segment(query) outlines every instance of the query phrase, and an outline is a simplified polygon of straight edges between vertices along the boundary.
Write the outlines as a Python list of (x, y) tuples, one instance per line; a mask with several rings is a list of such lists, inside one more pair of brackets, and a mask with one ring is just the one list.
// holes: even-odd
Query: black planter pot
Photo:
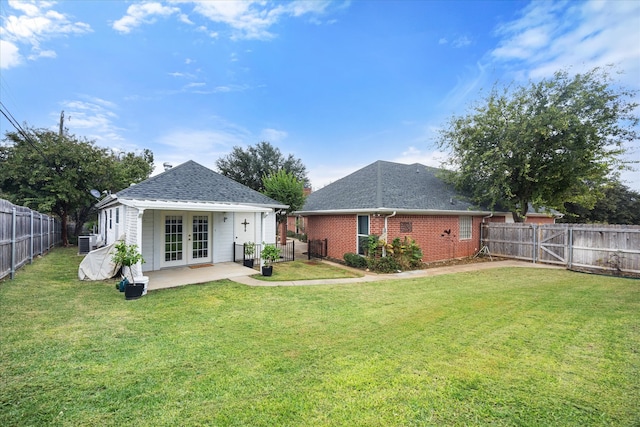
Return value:
[(273, 270), (273, 266), (263, 266), (262, 269), (262, 275), (265, 276), (272, 276)]
[(243, 264), (245, 267), (254, 268), (254, 260), (252, 259), (248, 259), (243, 261)]
[(141, 297), (144, 290), (144, 284), (142, 283), (133, 283), (135, 284), (128, 283), (125, 287), (125, 298), (126, 300), (130, 300), (137, 299)]

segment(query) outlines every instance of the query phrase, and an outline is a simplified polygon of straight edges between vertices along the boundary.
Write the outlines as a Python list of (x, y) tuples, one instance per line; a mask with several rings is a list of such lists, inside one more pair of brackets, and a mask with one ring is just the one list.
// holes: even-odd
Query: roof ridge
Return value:
[(376, 197), (376, 202), (378, 207), (382, 207), (383, 206), (382, 199), (383, 199), (382, 195), (383, 191), (382, 184), (382, 163), (380, 160), (377, 165), (377, 176)]

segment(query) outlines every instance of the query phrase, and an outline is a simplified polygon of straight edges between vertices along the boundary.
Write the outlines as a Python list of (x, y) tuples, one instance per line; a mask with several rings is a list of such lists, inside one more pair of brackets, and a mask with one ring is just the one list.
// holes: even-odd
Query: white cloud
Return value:
[(450, 90), (440, 104), (447, 110), (457, 110), (461, 105), (465, 105), (469, 100), (471, 98), (475, 97), (485, 84), (486, 84), (489, 77), (488, 72), (488, 67), (478, 62), (474, 68), (468, 68), (466, 73), (468, 75), (463, 78), (459, 77), (457, 83), (452, 90)]
[(311, 183), (313, 190), (316, 191), (366, 166), (365, 164), (354, 164), (343, 166), (338, 166), (335, 164), (322, 164), (308, 168), (308, 177)]
[(283, 17), (300, 17), (306, 15), (318, 16), (324, 14), (331, 2), (326, 1), (303, 1), (283, 2), (249, 1), (206, 1), (194, 3), (194, 11), (213, 22), (228, 25), (233, 31), (232, 38), (243, 39), (269, 39), (275, 36), (268, 30)]
[(192, 159), (198, 161), (214, 160), (229, 151), (230, 147), (237, 146), (242, 146), (248, 138), (248, 133), (241, 128), (227, 128), (198, 130), (194, 129), (178, 129), (170, 132), (161, 137), (158, 141), (161, 145), (180, 150), (182, 162)]
[[(331, 2), (326, 0), (279, 2), (271, 2), (260, 0), (241, 1), (221, 0), (212, 1), (170, 0), (171, 5), (193, 6), (192, 14), (196, 14), (216, 24), (222, 24), (231, 28), (230, 38), (235, 39), (269, 39), (275, 36), (270, 31), (271, 27), (285, 17), (299, 18), (303, 16), (309, 16), (312, 22), (319, 23), (318, 17), (326, 14)], [(145, 24), (151, 24), (155, 22), (157, 17), (167, 17), (175, 14), (180, 22), (190, 25), (196, 25), (189, 15), (176, 6), (166, 6), (158, 2), (135, 3), (127, 9), (126, 15), (113, 23), (112, 28), (121, 33), (128, 33), (133, 29)], [(204, 33), (213, 38), (219, 38), (219, 31), (210, 29), (205, 25), (197, 25), (196, 30)]]
[(113, 111), (118, 108), (116, 104), (110, 101), (95, 97), (83, 95), (80, 99), (63, 101), (62, 106), (65, 113), (65, 126), (73, 133), (81, 134), (103, 146), (110, 146), (121, 143), (124, 139), (121, 135), (122, 129), (117, 127), (114, 122), (119, 116)]
[(137, 3), (128, 7), (126, 15), (113, 23), (112, 28), (121, 33), (128, 33), (133, 29), (143, 24), (151, 24), (155, 22), (157, 17), (166, 17), (174, 14), (178, 14), (179, 18), (182, 22), (188, 21), (188, 17), (180, 12), (180, 8), (164, 6), (157, 2), (150, 2), (146, 3)]
[(442, 162), (446, 159), (446, 155), (444, 152), (436, 151), (423, 151), (415, 147), (410, 146), (399, 156), (392, 160), (394, 162), (406, 164), (410, 164), (419, 163), (427, 166), (440, 167)]
[(20, 55), (19, 48), (13, 43), (4, 40), (0, 40), (0, 69), (6, 69), (14, 67), (20, 65), (22, 62), (22, 56)]
[(55, 51), (49, 50), (42, 51), (38, 50), (34, 50), (29, 56), (28, 59), (31, 60), (36, 60), (40, 58), (55, 58), (57, 57), (57, 53)]
[(461, 36), (457, 38), (452, 42), (453, 47), (458, 48), (464, 47), (469, 45), (473, 42), (468, 37), (464, 36)]
[(27, 56), (33, 60), (44, 57), (49, 58), (56, 58), (55, 51), (48, 49), (41, 49), (41, 44), (51, 39), (71, 34), (83, 34), (93, 31), (88, 24), (81, 22), (72, 22), (68, 16), (51, 9), (55, 4), (54, 2), (42, 2), (34, 3), (18, 1), (9, 1), (9, 7), (23, 14), (6, 15), (0, 31), (0, 37), (2, 41), (2, 68), (10, 68), (20, 64), (22, 56), (19, 50), (21, 44), (30, 45), (32, 53)]
[(494, 60), (502, 62), (514, 69), (514, 75), (519, 69), (526, 70), (525, 77), (536, 79), (550, 76), (557, 70), (570, 68), (578, 73), (598, 66), (613, 64), (627, 74), (621, 77), (626, 84), (640, 88), (640, 1), (612, 1), (606, 2), (594, 0), (586, 2), (532, 2), (523, 12), (520, 18), (499, 27), (496, 34), (502, 38), (497, 48), (490, 53)]
[(267, 128), (263, 129), (260, 135), (260, 140), (265, 141), (275, 144), (284, 140), (289, 134), (285, 131), (277, 130), (275, 129)]

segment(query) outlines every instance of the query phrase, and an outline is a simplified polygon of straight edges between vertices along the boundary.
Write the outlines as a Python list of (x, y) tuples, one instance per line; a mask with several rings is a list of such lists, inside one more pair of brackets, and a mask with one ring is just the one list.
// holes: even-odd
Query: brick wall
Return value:
[(332, 215), (330, 216), (309, 216), (305, 218), (306, 228), (309, 240), (322, 239), (327, 239), (328, 255), (330, 258), (343, 259), (343, 255), (348, 252), (357, 252), (357, 241), (356, 237), (357, 227), (357, 215)]
[(388, 219), (388, 233), (390, 242), (397, 237), (403, 240), (405, 236), (414, 240), (419, 245), (423, 252), (423, 261), (428, 262), (470, 256), (474, 255), (479, 249), (481, 217), (473, 217), (472, 222), (472, 228), (471, 239), (460, 240), (459, 215), (438, 215), (434, 216), (418, 215), (398, 215)]
[[(471, 239), (459, 240), (459, 215), (448, 215), (431, 216), (423, 215), (397, 215), (388, 219), (388, 240), (392, 241), (396, 236), (403, 240), (405, 236), (415, 240), (423, 252), (423, 261), (427, 262), (471, 256), (478, 252), (480, 245), (480, 225), (482, 221), (482, 216), (472, 217), (472, 234)], [(328, 239), (328, 256), (333, 258), (342, 259), (344, 254), (348, 252), (357, 252), (357, 242), (356, 238), (357, 224), (357, 215), (350, 215), (312, 216), (306, 217), (306, 222), (309, 239)], [(385, 216), (378, 216), (370, 215), (370, 233), (380, 236), (383, 232)]]
[(555, 222), (555, 218), (553, 217), (526, 217), (525, 219), (525, 223), (546, 224), (554, 224)]

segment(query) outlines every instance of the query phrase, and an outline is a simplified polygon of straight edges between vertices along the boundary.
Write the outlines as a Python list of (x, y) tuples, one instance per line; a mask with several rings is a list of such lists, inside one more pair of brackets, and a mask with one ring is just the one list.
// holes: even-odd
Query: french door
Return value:
[(212, 258), (211, 248), (212, 249), (211, 241), (212, 237), (210, 223), (211, 214), (207, 213), (177, 213), (166, 213), (163, 217), (164, 226), (162, 264), (163, 267), (179, 266), (209, 262)]

